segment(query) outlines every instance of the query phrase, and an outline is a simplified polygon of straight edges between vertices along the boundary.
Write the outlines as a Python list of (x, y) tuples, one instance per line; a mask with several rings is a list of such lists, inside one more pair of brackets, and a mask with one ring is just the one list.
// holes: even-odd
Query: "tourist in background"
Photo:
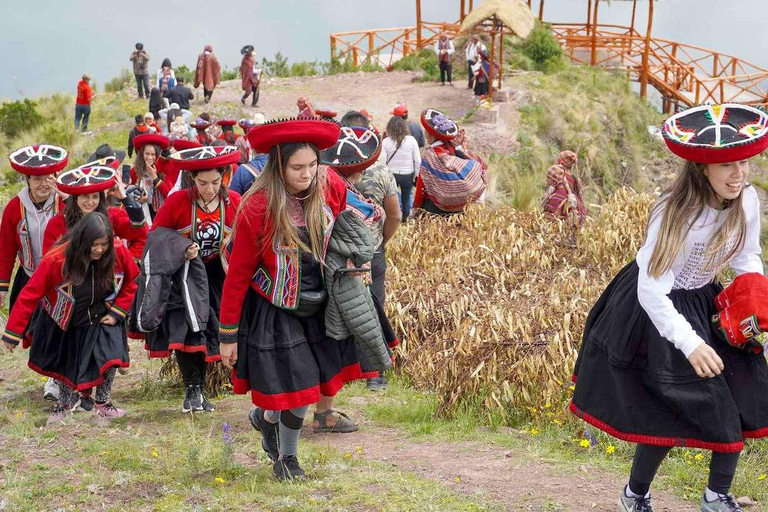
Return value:
[(129, 133), (128, 140), (127, 153), (129, 158), (133, 156), (134, 149), (133, 144), (133, 139), (137, 136), (148, 132), (148, 127), (145, 125), (143, 116), (139, 114), (135, 116), (135, 125)]
[(148, 99), (150, 93), (149, 84), (149, 79), (148, 64), (150, 57), (144, 48), (143, 43), (138, 42), (135, 46), (135, 50), (131, 55), (129, 59), (133, 64), (133, 70), (136, 81), (138, 93), (138, 98), (142, 99), (146, 96)]
[(169, 102), (167, 98), (169, 93), (176, 85), (176, 80), (174, 71), (171, 62), (169, 58), (165, 58), (162, 63), (161, 69), (158, 72), (157, 86), (163, 98), (164, 106), (168, 106)]
[(255, 107), (258, 103), (260, 76), (261, 71), (256, 62), (253, 51), (254, 49), (252, 45), (247, 45), (240, 50), (243, 55), (240, 68), (241, 86), (244, 94), (240, 101), (244, 105), (249, 95), (252, 95), (252, 99), (251, 106)]
[(408, 120), (408, 108), (406, 103), (401, 102), (396, 104), (391, 113), (391, 115), (400, 117), (407, 122), (408, 130), (411, 136), (413, 136), (416, 140), (419, 148), (423, 148), (426, 143), (423, 131), (419, 123)]
[(447, 37), (445, 33), (441, 32), (438, 40), (435, 45), (435, 53), (438, 55), (440, 74), (441, 83), (444, 87), (446, 78), (452, 87), (452, 65), (451, 61), (455, 48), (453, 41)]
[(159, 88), (155, 87), (151, 89), (150, 94), (148, 105), (148, 111), (152, 113), (154, 118), (160, 118), (160, 112), (165, 106), (163, 97), (161, 92)]
[(421, 163), (421, 157), (417, 141), (414, 137), (410, 135), (405, 120), (398, 116), (393, 116), (388, 123), (386, 129), (387, 136), (383, 141), (382, 145), (385, 158), (385, 163), (393, 174), (400, 191), (401, 217), (403, 222), (407, 220), (410, 214), (411, 206), (411, 196), (413, 188)]
[(221, 69), (218, 59), (213, 53), (213, 49), (211, 45), (206, 45), (202, 53), (198, 57), (195, 73), (194, 84), (195, 89), (202, 84), (204, 92), (204, 100), (207, 104), (211, 99), (214, 90), (220, 81)]
[(190, 110), (190, 101), (194, 99), (194, 94), (190, 88), (185, 85), (185, 80), (183, 76), (179, 76), (176, 80), (176, 84), (168, 93), (166, 98), (170, 104), (176, 103), (182, 110)]
[(478, 34), (473, 34), (470, 41), (466, 47), (465, 54), (467, 64), (468, 78), (468, 89), (472, 89), (474, 81), (475, 73), (473, 67), (480, 57), (480, 53), (487, 51)]
[(87, 74), (83, 74), (81, 81), (78, 82), (77, 87), (77, 93), (74, 124), (75, 130), (79, 129), (82, 122), (82, 132), (86, 132), (91, 111), (91, 102), (95, 94), (94, 94), (90, 85), (91, 77)]

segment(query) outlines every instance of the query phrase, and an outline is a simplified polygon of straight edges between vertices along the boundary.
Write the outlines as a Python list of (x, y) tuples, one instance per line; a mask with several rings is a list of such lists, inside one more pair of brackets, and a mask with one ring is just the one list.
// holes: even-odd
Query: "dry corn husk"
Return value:
[(575, 239), (569, 226), (549, 219), (539, 212), (521, 212), (510, 207), (470, 207), (465, 215), (448, 218), (423, 217), (405, 227), (387, 246), (388, 315), (401, 340), (396, 368), (418, 388), (437, 392), (442, 413), (452, 413), (462, 401), (481, 399), (487, 411), (505, 414), (555, 402), (568, 387), (587, 314), (613, 275), (632, 259), (643, 242), (647, 215), (654, 197), (624, 189), (616, 193), (604, 206), (593, 206), (594, 216)]

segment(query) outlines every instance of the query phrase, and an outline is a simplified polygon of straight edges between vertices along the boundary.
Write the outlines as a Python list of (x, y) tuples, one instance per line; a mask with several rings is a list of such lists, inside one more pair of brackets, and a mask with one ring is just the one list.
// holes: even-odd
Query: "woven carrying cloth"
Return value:
[(735, 104), (720, 104), (694, 107), (674, 115), (665, 121), (662, 130), (665, 141), (672, 152), (684, 159), (700, 163), (723, 163), (739, 161), (750, 158), (764, 151), (768, 145), (768, 115), (762, 110), (745, 105)]
[(427, 194), (432, 201), (442, 210), (449, 212), (460, 212), (467, 204), (475, 202), (483, 193), (487, 185), (487, 172), (480, 161), (462, 157), (458, 154), (443, 153), (428, 149), (424, 154), (422, 159), (420, 176)]

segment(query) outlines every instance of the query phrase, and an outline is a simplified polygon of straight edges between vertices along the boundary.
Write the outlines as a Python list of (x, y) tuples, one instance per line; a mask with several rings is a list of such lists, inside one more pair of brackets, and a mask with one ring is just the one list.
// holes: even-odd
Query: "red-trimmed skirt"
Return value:
[(369, 377), (361, 369), (354, 341), (350, 339), (339, 341), (327, 337), (325, 333), (324, 309), (314, 315), (303, 318), (297, 317), (285, 310), (276, 307), (251, 289), (245, 299), (238, 336), (238, 361), (232, 379), (235, 393), (244, 394), (250, 390), (253, 404), (268, 410), (283, 410), (313, 404), (323, 396), (333, 396), (348, 382)]
[(723, 287), (713, 283), (694, 290), (673, 290), (668, 296), (678, 312), (685, 317), (695, 332), (722, 357), (725, 369), (721, 375), (711, 379), (698, 377), (681, 351), (659, 333), (637, 300), (638, 266), (633, 261), (617, 275), (594, 306), (587, 320), (581, 349), (575, 371), (576, 388), (570, 409), (573, 414), (611, 435), (625, 441), (655, 445), (699, 448), (722, 452), (740, 452), (743, 448), (743, 439), (768, 437), (768, 366), (764, 355), (737, 349), (723, 341), (710, 320), (716, 312), (714, 299)]
[(64, 332), (45, 311), (39, 309), (34, 318), (34, 325), (30, 326), (33, 333), (28, 365), (33, 371), (58, 380), (78, 391), (88, 390), (102, 383), (104, 373), (111, 367), (130, 367), (127, 345), (125, 324), (120, 322), (112, 327), (98, 323), (79, 327), (70, 327)]

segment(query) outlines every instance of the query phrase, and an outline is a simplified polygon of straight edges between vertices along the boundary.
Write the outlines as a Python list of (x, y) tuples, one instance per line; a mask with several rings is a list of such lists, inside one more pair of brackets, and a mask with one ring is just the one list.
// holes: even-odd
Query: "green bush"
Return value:
[(262, 60), (262, 67), (265, 73), (273, 77), (286, 77), (290, 76), (290, 69), (288, 65), (288, 59), (279, 52), (277, 52), (274, 57), (273, 61), (268, 60), (265, 56)]
[(67, 120), (59, 119), (46, 121), (39, 131), (39, 138), (47, 143), (60, 146), (66, 148), (72, 148), (76, 135), (73, 124)]
[(132, 83), (134, 79), (132, 72), (127, 69), (122, 69), (119, 75), (106, 82), (104, 87), (106, 92), (115, 92), (122, 91)]
[(192, 84), (194, 77), (194, 71), (189, 68), (189, 67), (185, 65), (181, 65), (173, 69), (176, 77), (176, 78), (183, 77), (185, 84)]
[(563, 51), (561, 46), (553, 36), (549, 25), (538, 23), (529, 36), (520, 46), (521, 53), (535, 63), (537, 69), (543, 71), (551, 70), (556, 71), (560, 69), (558, 61), (562, 61)]
[(0, 129), (9, 137), (14, 137), (23, 131), (31, 129), (39, 125), (43, 122), (43, 117), (36, 111), (36, 103), (28, 99), (21, 101), (16, 101), (5, 103), (0, 108)]
[(327, 67), (327, 73), (332, 75), (337, 74), (344, 73), (355, 72), (357, 69), (351, 59), (352, 58), (346, 58), (342, 60), (335, 56), (332, 58), (330, 63)]
[(322, 69), (322, 67), (317, 60), (313, 62), (306, 61), (298, 62), (292, 64), (290, 70), (290, 76), (314, 76), (318, 74)]
[(234, 80), (238, 78), (239, 76), (239, 69), (226, 69), (222, 70), (221, 76), (221, 80), (223, 81), (230, 80)]
[(438, 58), (434, 51), (425, 48), (417, 52), (410, 54), (396, 62), (393, 67), (397, 70), (415, 71), (420, 70), (424, 73), (422, 81), (437, 81), (439, 77)]

